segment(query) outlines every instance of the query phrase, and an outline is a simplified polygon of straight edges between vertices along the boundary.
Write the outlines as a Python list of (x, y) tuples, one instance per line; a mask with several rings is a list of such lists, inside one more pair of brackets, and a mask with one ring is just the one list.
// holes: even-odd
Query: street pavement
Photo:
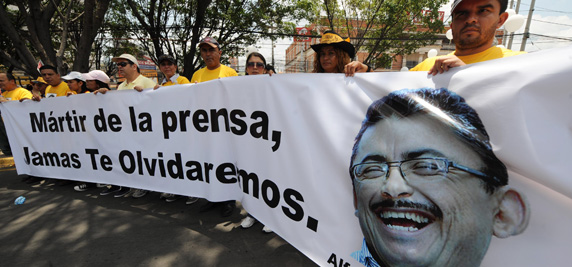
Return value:
[[(199, 208), (206, 200), (185, 206), (185, 198), (171, 203), (160, 200), (159, 193), (153, 192), (139, 199), (129, 197), (115, 198), (111, 195), (100, 196), (101, 187), (82, 192), (73, 191), (73, 184), (61, 186), (51, 182), (29, 185), (21, 180), (27, 176), (18, 176), (15, 168), (4, 159), (0, 160), (0, 266), (316, 266), (313, 262), (280, 237), (274, 233), (267, 234), (262, 232), (262, 226), (259, 222), (249, 229), (240, 229), (240, 223), (246, 212), (239, 206), (230, 217), (221, 218), (219, 207), (199, 214)], [(15, 205), (13, 200), (22, 195), (26, 198), (25, 204)]]

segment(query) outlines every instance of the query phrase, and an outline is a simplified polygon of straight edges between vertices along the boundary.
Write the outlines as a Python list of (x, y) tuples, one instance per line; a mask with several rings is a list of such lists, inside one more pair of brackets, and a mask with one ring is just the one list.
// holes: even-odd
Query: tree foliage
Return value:
[(67, 63), (73, 62), (73, 70), (88, 71), (92, 44), (104, 19), (110, 0), (4, 0), (0, 9), (0, 36), (5, 37), (1, 43), (0, 62), (5, 65), (22, 70), (35, 77), (39, 74), (36, 70), (38, 58), (46, 64), (56, 65), (61, 72), (67, 72)]
[(296, 0), (192, 0), (184, 2), (172, 0), (126, 0), (125, 4), (131, 11), (129, 28), (136, 34), (138, 40), (145, 52), (155, 59), (162, 54), (170, 54), (183, 61), (184, 75), (189, 77), (202, 66), (197, 48), (199, 41), (206, 36), (211, 36), (219, 42), (223, 51), (223, 62), (231, 57), (241, 55), (247, 46), (254, 44), (261, 38), (276, 38), (276, 34), (295, 33), (295, 24), (291, 22), (308, 16), (305, 7), (311, 2)]
[(324, 0), (321, 7), (315, 15), (314, 23), (333, 30), (344, 36), (351, 36), (357, 51), (361, 50), (369, 53), (364, 62), (379, 66), (388, 66), (395, 56), (410, 54), (419, 48), (433, 43), (435, 34), (443, 31), (444, 27), (443, 23), (439, 18), (438, 8), (447, 2), (447, 0), (370, 0), (366, 1), (360, 0)]

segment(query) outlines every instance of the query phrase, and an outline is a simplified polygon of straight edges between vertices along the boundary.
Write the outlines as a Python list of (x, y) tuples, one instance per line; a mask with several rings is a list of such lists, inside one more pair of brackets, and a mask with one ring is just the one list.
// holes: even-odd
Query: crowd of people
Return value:
[[(456, 0), (451, 8), (452, 20), (451, 26), (456, 50), (451, 54), (427, 59), (411, 71), (426, 71), (433, 76), (453, 68), (482, 61), (516, 55), (521, 53), (493, 46), (494, 33), (506, 20), (508, 16), (505, 11), (507, 6), (507, 0)], [(220, 62), (222, 52), (220, 44), (213, 37), (206, 37), (200, 41), (198, 47), (205, 66), (194, 73), (190, 80), (178, 73), (177, 59), (170, 55), (159, 56), (157, 63), (164, 78), (158, 83), (141, 74), (138, 61), (133, 55), (123, 54), (112, 59), (117, 66), (118, 74), (125, 79), (117, 86), (117, 90), (128, 90), (133, 89), (139, 91), (150, 88), (157, 90), (165, 90), (168, 86), (180, 84), (197, 83), (238, 75), (236, 71)], [(40, 77), (32, 82), (33, 86), (32, 90), (25, 89), (17, 85), (15, 77), (10, 73), (0, 73), (0, 87), (2, 91), (0, 102), (30, 100), (39, 101), (43, 98), (69, 96), (86, 93), (105, 94), (110, 90), (110, 78), (102, 70), (94, 70), (87, 73), (71, 72), (61, 78), (56, 67), (49, 65), (45, 65), (40, 68)], [(316, 52), (313, 73), (344, 73), (347, 77), (359, 72), (373, 72), (371, 67), (358, 61), (352, 61), (356, 54), (355, 48), (348, 39), (344, 39), (334, 31), (325, 31), (319, 43), (310, 47)], [(139, 198), (148, 194), (148, 190), (111, 185), (99, 185), (81, 182), (74, 186), (74, 190), (79, 191), (92, 190), (101, 187), (100, 195), (112, 195), (116, 197), (123, 197), (130, 194), (134, 198)], [(267, 63), (263, 55), (257, 52), (248, 54), (244, 71), (246, 75), (272, 75), (276, 73), (273, 67)], [(231, 215), (235, 209), (235, 200), (216, 203), (208, 202), (199, 210), (204, 211), (220, 206), (221, 216), (226, 217)], [(0, 119), (0, 149), (4, 155), (11, 156), (12, 152), (8, 142), (4, 122)], [(170, 203), (186, 197), (186, 204), (194, 204), (198, 197), (162, 193), (161, 198)], [(249, 228), (258, 221), (249, 214), (241, 223), (242, 228)], [(31, 184), (38, 183), (45, 178), (30, 176), (24, 181)], [(73, 182), (59, 179), (58, 183), (63, 185)], [(266, 225), (263, 232), (272, 232)]]

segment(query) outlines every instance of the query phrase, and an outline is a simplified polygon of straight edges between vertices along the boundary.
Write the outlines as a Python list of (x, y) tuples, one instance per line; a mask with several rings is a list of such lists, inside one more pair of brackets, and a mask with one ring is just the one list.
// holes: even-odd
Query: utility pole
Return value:
[(530, 25), (535, 4), (535, 0), (532, 0), (529, 11), (527, 22), (521, 45), (520, 51), (524, 51), (526, 46), (526, 42), (529, 37), (529, 33)]

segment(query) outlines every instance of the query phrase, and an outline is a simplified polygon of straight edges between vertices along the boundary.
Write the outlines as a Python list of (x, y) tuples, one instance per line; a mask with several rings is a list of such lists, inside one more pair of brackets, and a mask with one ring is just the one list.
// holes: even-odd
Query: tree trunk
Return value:
[(92, 49), (92, 45), (103, 23), (105, 15), (109, 7), (110, 0), (85, 0), (84, 2), (83, 27), (78, 47), (72, 69), (81, 72), (89, 72), (89, 62)]
[[(204, 21), (207, 8), (211, 4), (212, 0), (206, 0), (202, 1), (197, 1), (196, 21), (193, 26), (192, 33), (190, 48), (187, 54), (184, 55), (184, 66), (194, 66), (197, 45), (200, 40), (200, 34), (202, 26)], [(192, 68), (185, 68), (183, 72), (183, 76), (188, 77), (190, 80), (196, 69)]]

